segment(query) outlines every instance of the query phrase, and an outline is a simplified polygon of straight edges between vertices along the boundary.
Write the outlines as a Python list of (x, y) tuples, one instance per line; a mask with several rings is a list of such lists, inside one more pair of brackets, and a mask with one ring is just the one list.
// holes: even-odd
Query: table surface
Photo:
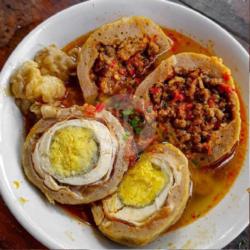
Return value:
[[(69, 6), (83, 1), (79, 0), (0, 0), (0, 70), (12, 51), (25, 35), (38, 24), (53, 14)], [(249, 34), (250, 26), (249, 8), (250, 0), (170, 0), (189, 7), (199, 12), (215, 21), (231, 33), (246, 49), (249, 53), (250, 36)], [(40, 249), (44, 247), (29, 234), (16, 220), (12, 215), (0, 197), (0, 249)], [(249, 225), (245, 231), (227, 246), (226, 249), (250, 249), (249, 241), (250, 235)]]

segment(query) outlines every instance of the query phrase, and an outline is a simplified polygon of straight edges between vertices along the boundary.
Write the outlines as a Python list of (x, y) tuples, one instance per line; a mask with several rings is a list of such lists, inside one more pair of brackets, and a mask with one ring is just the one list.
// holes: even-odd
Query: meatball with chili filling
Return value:
[(181, 149), (189, 159), (199, 166), (206, 166), (217, 163), (227, 155), (231, 153), (239, 139), (240, 129), (241, 124), (239, 108), (239, 101), (235, 89), (234, 82), (229, 69), (223, 64), (221, 59), (194, 53), (181, 53), (163, 61), (142, 83), (137, 89), (135, 93), (137, 97), (144, 97), (152, 102), (158, 123), (158, 135), (162, 141), (169, 141)]
[(124, 17), (112, 23), (104, 25), (91, 34), (83, 46), (80, 53), (78, 66), (77, 70), (78, 76), (85, 100), (90, 103), (95, 101), (99, 92), (99, 97), (111, 96), (115, 94), (133, 94), (135, 89), (149, 72), (154, 68), (154, 62), (159, 55), (169, 50), (171, 46), (171, 41), (164, 33), (161, 28), (148, 18), (137, 16), (132, 17)]

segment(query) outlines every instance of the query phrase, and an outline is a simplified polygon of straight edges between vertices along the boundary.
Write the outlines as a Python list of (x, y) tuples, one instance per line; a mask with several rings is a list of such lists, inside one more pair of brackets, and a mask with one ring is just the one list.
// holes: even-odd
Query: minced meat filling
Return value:
[(233, 90), (225, 81), (223, 78), (217, 78), (210, 76), (209, 72), (199, 69), (188, 71), (183, 68), (178, 68), (176, 67), (164, 82), (156, 83), (149, 90), (151, 100), (154, 106), (154, 109), (157, 114), (157, 119), (159, 123), (159, 126), (163, 131), (162, 135), (164, 139), (168, 139), (169, 134), (173, 128), (177, 138), (177, 144), (190, 158), (194, 152), (211, 154), (211, 132), (217, 130), (222, 126), (233, 120), (233, 110), (234, 106), (231, 100), (230, 95)]
[(157, 43), (157, 36), (151, 37), (145, 36), (142, 38), (134, 39), (130, 38), (120, 43), (109, 45), (100, 44), (98, 50), (99, 54), (95, 62), (90, 74), (91, 78), (100, 88), (100, 92), (106, 95), (111, 95), (119, 93), (122, 94), (133, 94), (135, 89), (138, 85), (143, 79), (145, 75), (149, 72), (154, 61), (156, 56), (160, 49), (159, 45)]

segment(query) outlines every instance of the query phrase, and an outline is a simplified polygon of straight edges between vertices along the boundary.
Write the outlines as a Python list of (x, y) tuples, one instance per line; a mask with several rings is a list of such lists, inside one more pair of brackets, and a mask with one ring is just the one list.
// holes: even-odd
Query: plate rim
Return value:
[[(2, 176), (4, 181), (0, 181), (0, 192), (3, 199), (8, 208), (12, 214), (17, 220), (25, 229), (30, 234), (42, 244), (50, 248), (64, 248), (59, 242), (54, 241), (52, 237), (51, 237), (42, 230), (35, 225), (27, 216), (23, 215), (21, 208), (15, 204), (16, 199), (15, 199), (14, 195), (8, 195), (12, 193), (9, 181), (7, 179), (3, 164), (2, 155), (0, 149), (0, 173)], [(42, 22), (32, 30), (22, 39), (9, 56), (1, 70), (0, 75), (0, 83), (2, 78), (2, 72), (5, 72), (10, 63), (9, 63), (14, 56), (15, 58), (16, 51), (21, 48), (25, 45), (27, 40), (49, 24), (52, 20), (65, 13), (72, 11), (82, 5), (97, 3), (106, 0), (88, 0), (71, 6), (56, 13), (48, 18)], [(203, 15), (197, 11), (190, 8), (184, 5), (166, 0), (154, 0), (162, 3), (163, 4), (167, 4), (175, 6), (178, 6), (178, 8), (182, 8), (192, 14), (198, 15), (204, 19), (212, 25), (215, 26), (228, 37), (237, 45), (237, 48), (241, 50), (242, 55), (249, 60), (249, 55), (247, 51), (239, 42), (239, 41), (225, 29), (211, 19)], [(250, 221), (243, 221), (245, 222), (238, 221), (234, 226), (234, 230), (225, 235), (223, 235), (211, 246), (216, 247), (220, 246), (221, 247), (225, 246), (238, 236), (248, 225)], [(249, 139), (248, 144), (247, 154), (249, 155)], [(0, 101), (0, 112), (2, 107), (2, 103)], [(0, 92), (0, 100), (2, 95)]]

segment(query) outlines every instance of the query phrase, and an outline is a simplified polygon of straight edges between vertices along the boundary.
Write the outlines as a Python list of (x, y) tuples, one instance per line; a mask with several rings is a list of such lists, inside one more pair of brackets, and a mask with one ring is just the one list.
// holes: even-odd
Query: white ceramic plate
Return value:
[[(4, 95), (4, 90), (8, 85), (10, 74), (24, 61), (33, 57), (38, 50), (52, 43), (63, 46), (77, 37), (105, 23), (123, 16), (134, 15), (143, 15), (151, 18), (158, 23), (190, 35), (205, 44), (212, 40), (216, 54), (224, 59), (225, 64), (231, 68), (234, 76), (239, 84), (245, 103), (248, 104), (249, 83), (248, 76), (248, 67), (249, 57), (247, 53), (235, 39), (219, 26), (196, 12), (176, 4), (161, 0), (92, 0), (74, 6), (57, 14), (41, 24), (22, 41), (12, 54), (6, 63), (1, 73), (0, 81), (1, 85), (0, 102), (0, 183), (1, 193), (7, 205), (17, 219), (32, 235), (49, 248), (78, 248), (91, 249), (124, 248), (108, 240), (99, 233), (89, 226), (82, 224), (67, 216), (59, 209), (49, 204), (40, 194), (25, 178), (22, 171), (20, 161), (20, 151), (23, 140), (22, 134), (23, 126), (21, 115), (12, 97)], [(236, 237), (249, 223), (249, 198), (246, 190), (249, 183), (248, 158), (232, 189), (222, 201), (204, 217), (192, 224), (163, 236), (145, 248), (155, 249), (164, 248), (188, 248), (207, 249), (223, 247)], [(21, 181), (21, 187), (17, 190), (12, 185), (15, 180)], [(18, 201), (21, 196), (29, 200), (23, 205)]]

